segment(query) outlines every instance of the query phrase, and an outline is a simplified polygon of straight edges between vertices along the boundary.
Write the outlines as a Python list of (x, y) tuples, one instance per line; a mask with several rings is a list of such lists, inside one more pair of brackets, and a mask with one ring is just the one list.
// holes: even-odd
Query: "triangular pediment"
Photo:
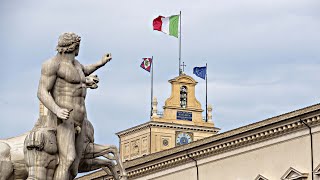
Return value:
[(290, 167), (282, 177), (281, 179), (284, 180), (299, 180), (305, 178), (309, 177), (308, 176), (308, 173), (302, 173), (295, 169), (291, 167)]
[(255, 179), (256, 180), (269, 180), (263, 176), (259, 174)]
[(315, 168), (314, 173), (314, 174), (320, 176), (320, 164)]

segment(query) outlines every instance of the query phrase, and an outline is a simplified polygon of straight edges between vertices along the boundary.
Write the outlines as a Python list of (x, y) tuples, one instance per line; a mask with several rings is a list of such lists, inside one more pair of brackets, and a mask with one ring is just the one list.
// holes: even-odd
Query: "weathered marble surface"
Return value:
[[(89, 121), (85, 121), (83, 126), (84, 136), (85, 141), (83, 145), (84, 153), (81, 157), (78, 168), (79, 172), (87, 172), (101, 168), (106, 167), (105, 171), (108, 172), (116, 178), (114, 179), (120, 179), (116, 169), (120, 169), (120, 176), (126, 174), (123, 167), (122, 163), (119, 158), (118, 150), (116, 146), (95, 144), (94, 141), (94, 130), (92, 125)], [(29, 132), (22, 135), (16, 137), (3, 140), (0, 140), (0, 180), (15, 179), (27, 179), (28, 175), (28, 171), (23, 150), (24, 148), (24, 142), (26, 137), (29, 133)], [(105, 159), (100, 158), (105, 156)], [(51, 179), (48, 176), (47, 179)], [(114, 163), (115, 160), (117, 164)]]
[[(47, 110), (47, 114), (40, 116), (33, 129), (29, 132), (20, 136), (4, 140), (0, 140), (0, 180), (13, 179), (52, 180), (67, 180), (75, 178), (78, 172), (86, 172), (103, 167), (104, 170), (109, 173), (116, 179), (126, 179), (126, 174), (122, 164), (119, 158), (119, 153), (117, 147), (113, 146), (99, 145), (94, 143), (94, 133), (93, 126), (87, 118), (85, 103), (87, 88), (96, 89), (99, 81), (98, 77), (92, 73), (107, 63), (112, 59), (111, 54), (106, 54), (97, 63), (85, 66), (75, 59), (79, 52), (81, 37), (73, 33), (63, 33), (59, 38), (57, 48), (57, 55), (43, 63), (41, 73), (38, 91), (38, 98)], [(118, 176), (117, 168), (121, 172)], [(105, 157), (102, 159), (97, 157)]]

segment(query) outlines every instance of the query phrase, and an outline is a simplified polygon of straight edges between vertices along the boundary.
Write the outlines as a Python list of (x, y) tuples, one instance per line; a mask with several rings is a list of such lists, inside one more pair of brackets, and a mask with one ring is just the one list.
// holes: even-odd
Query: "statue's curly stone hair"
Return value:
[(60, 53), (68, 53), (72, 52), (80, 45), (81, 37), (72, 32), (68, 32), (60, 35), (58, 40), (58, 44), (56, 48), (56, 50)]

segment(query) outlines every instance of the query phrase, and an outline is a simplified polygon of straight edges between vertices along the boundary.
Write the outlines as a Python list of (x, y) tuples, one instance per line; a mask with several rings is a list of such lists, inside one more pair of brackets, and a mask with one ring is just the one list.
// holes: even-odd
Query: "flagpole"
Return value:
[(207, 73), (208, 71), (207, 66), (207, 62), (206, 65), (206, 122), (208, 122), (208, 115), (207, 106), (208, 108), (207, 101)]
[(181, 12), (180, 10), (180, 14), (179, 18), (180, 16), (180, 22), (179, 20), (180, 25), (179, 38), (179, 75), (181, 75)]
[(153, 55), (152, 57), (151, 60), (152, 58), (151, 67), (151, 110), (150, 117), (152, 117), (152, 113), (153, 109), (152, 105), (153, 101), (153, 65), (154, 67)]

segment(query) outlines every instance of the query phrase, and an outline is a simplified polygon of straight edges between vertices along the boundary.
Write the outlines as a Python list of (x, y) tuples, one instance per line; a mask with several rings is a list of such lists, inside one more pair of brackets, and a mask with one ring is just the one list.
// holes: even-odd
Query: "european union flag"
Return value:
[(195, 75), (203, 79), (207, 78), (206, 77), (206, 66), (202, 67), (194, 67), (193, 72)]

